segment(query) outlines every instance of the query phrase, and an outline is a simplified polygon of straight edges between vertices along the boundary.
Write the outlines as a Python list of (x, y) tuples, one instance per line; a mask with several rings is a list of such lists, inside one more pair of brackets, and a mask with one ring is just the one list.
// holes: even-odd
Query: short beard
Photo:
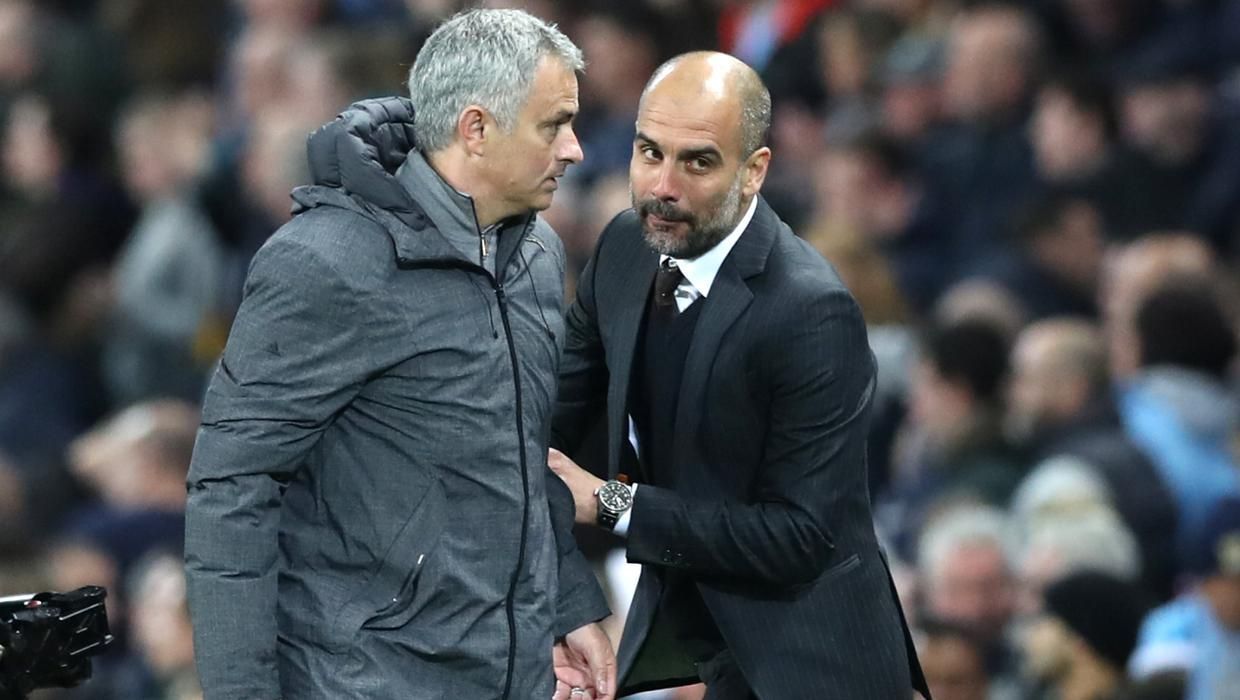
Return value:
[[(732, 232), (740, 218), (742, 181), (743, 170), (724, 196), (723, 201), (702, 220), (690, 213), (662, 200), (652, 198), (639, 200), (635, 192), (631, 192), (633, 206), (640, 216), (645, 240), (656, 252), (677, 259), (694, 259), (709, 251)], [(658, 231), (647, 225), (646, 218), (652, 214), (669, 221), (686, 222), (689, 231), (682, 237), (668, 231)]]

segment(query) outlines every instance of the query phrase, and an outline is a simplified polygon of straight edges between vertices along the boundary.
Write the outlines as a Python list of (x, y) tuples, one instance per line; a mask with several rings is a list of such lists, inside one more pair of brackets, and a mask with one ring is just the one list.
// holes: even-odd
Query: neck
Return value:
[(490, 195), (490, 191), (481, 175), (470, 163), (468, 154), (454, 144), (438, 151), (424, 155), (427, 162), (439, 175), (447, 183), (456, 190), (469, 196), (473, 203), (478, 226), (483, 230), (512, 214), (500, 207), (496, 197)]
[(1074, 665), (1061, 686), (1061, 700), (1101, 700), (1114, 692), (1119, 685), (1121, 678), (1120, 674), (1108, 665), (1098, 662), (1082, 660)]

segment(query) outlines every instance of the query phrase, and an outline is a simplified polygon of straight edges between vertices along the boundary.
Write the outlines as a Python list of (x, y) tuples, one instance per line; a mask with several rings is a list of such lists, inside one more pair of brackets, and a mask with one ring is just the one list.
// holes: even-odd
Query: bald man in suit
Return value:
[[(550, 462), (573, 492), (578, 523), (594, 524), (626, 537), (627, 558), (644, 566), (617, 655), (622, 694), (705, 681), (709, 700), (796, 697), (887, 700), (928, 694), (872, 523), (866, 477), (865, 442), (876, 369), (858, 306), (833, 269), (779, 219), (759, 194), (772, 153), (763, 143), (770, 119), (770, 95), (750, 67), (725, 54), (702, 52), (676, 57), (656, 71), (641, 98), (630, 175), (634, 207), (610, 222), (579, 281), (577, 297), (569, 312)], [(571, 461), (590, 425), (605, 419), (608, 432), (607, 482)], [(632, 479), (620, 480), (622, 463)]]

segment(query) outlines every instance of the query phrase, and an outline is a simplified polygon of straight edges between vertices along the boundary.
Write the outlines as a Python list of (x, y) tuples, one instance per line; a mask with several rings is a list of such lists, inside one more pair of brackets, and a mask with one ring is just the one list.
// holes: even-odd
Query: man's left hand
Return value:
[(596, 525), (598, 517), (598, 505), (595, 493), (605, 482), (579, 466), (564, 454), (553, 448), (549, 450), (548, 464), (551, 469), (569, 488), (572, 494), (575, 506), (575, 521), (579, 524)]

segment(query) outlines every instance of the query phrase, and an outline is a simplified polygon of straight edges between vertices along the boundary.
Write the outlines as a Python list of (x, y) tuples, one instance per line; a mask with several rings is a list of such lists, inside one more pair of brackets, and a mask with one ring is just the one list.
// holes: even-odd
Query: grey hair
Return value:
[(1056, 578), (1083, 570), (1103, 572), (1130, 582), (1136, 582), (1142, 572), (1142, 557), (1136, 538), (1116, 513), (1107, 507), (1065, 516), (1037, 518), (1031, 523), (1025, 541), (1016, 554), (1022, 568), (1036, 556), (1052, 556), (1058, 568)]
[(927, 584), (932, 586), (941, 578), (948, 558), (955, 552), (965, 547), (990, 546), (999, 551), (1010, 566), (1010, 522), (1005, 512), (994, 507), (977, 504), (969, 504), (955, 507), (939, 514), (928, 523), (918, 542), (918, 567)]
[(460, 114), (467, 106), (476, 104), (490, 112), (502, 130), (510, 130), (529, 95), (535, 72), (544, 57), (554, 57), (576, 73), (585, 69), (581, 50), (556, 27), (521, 10), (499, 9), (477, 9), (455, 15), (438, 27), (423, 45), (410, 72), (408, 86), (415, 111), (414, 131), (420, 149), (428, 153), (443, 149), (451, 143)]
[(756, 75), (750, 80), (741, 80), (741, 135), (742, 157), (746, 158), (765, 145), (770, 131), (772, 106), (770, 92)]

